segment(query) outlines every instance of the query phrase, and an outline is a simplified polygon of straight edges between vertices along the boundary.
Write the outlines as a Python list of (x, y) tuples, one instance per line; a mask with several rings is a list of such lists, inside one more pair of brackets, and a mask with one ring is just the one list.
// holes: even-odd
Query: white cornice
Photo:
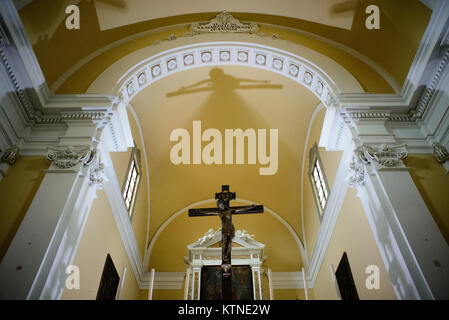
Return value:
[(76, 122), (85, 123), (89, 121), (97, 123), (108, 122), (107, 134), (110, 141), (107, 146), (112, 150), (125, 150), (127, 146), (132, 145), (132, 140), (128, 122), (124, 111), (125, 105), (115, 97), (107, 95), (50, 95), (48, 88), (41, 70), (12, 1), (6, 0), (0, 2), (1, 15), (0, 28), (0, 67), (2, 75), (0, 80), (2, 99), (2, 119), (0, 133), (8, 145), (19, 145), (25, 154), (40, 153), (49, 145), (57, 144), (68, 122)]
[[(414, 123), (423, 118), (434, 94), (441, 81), (442, 75), (446, 69), (449, 61), (449, 50), (443, 46), (449, 25), (449, 1), (440, 1), (433, 12), (430, 21), (422, 38), (419, 46), (400, 94), (347, 94), (337, 96), (336, 106), (340, 108), (346, 108), (354, 112), (349, 117), (357, 119), (363, 118), (368, 119), (384, 119), (391, 122), (409, 122)], [(420, 97), (416, 97), (417, 89), (423, 85), (427, 87)]]

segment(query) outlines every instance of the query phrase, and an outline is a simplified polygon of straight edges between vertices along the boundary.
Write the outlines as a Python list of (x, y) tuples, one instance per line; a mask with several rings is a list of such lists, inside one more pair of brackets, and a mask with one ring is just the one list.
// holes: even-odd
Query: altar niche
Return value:
[[(211, 294), (211, 286), (220, 286), (221, 282), (222, 249), (219, 245), (222, 240), (221, 229), (215, 230), (209, 229), (204, 235), (195, 242), (187, 246), (188, 254), (184, 259), (189, 266), (186, 272), (184, 298), (185, 300), (222, 299), (217, 295)], [(232, 267), (231, 269), (233, 282), (241, 280), (242, 284), (235, 286), (232, 299), (246, 299), (249, 295), (247, 289), (249, 283), (251, 292), (251, 299), (256, 300), (264, 300), (264, 293), (262, 287), (262, 278), (263, 274), (262, 263), (265, 261), (264, 252), (265, 245), (254, 240), (255, 236), (250, 234), (245, 230), (236, 230), (235, 235), (232, 241), (234, 245), (232, 248)], [(209, 274), (213, 272), (217, 273), (215, 275), (219, 279), (211, 280)], [(236, 288), (241, 292), (235, 292)], [(210, 269), (204, 267), (215, 267)], [(205, 282), (206, 287), (202, 285)]]
[[(260, 165), (266, 165), (266, 167), (259, 167), (259, 175), (275, 175), (278, 169), (278, 129), (269, 129), (269, 156), (267, 153), (267, 129), (257, 129), (257, 134), (255, 129), (250, 128), (245, 130), (239, 128), (235, 129), (225, 129), (224, 136), (224, 163), (223, 160), (223, 141), (222, 134), (219, 130), (212, 128), (207, 129), (202, 132), (201, 121), (193, 121), (192, 152), (193, 159), (191, 159), (191, 140), (189, 131), (183, 128), (179, 128), (172, 131), (170, 135), (170, 141), (179, 141), (171, 148), (170, 155), (170, 159), (172, 163), (176, 165), (183, 164), (234, 164), (234, 148), (235, 150), (235, 164), (245, 164), (245, 137), (247, 141), (247, 164), (256, 164), (256, 157)], [(202, 142), (209, 142), (203, 149)]]

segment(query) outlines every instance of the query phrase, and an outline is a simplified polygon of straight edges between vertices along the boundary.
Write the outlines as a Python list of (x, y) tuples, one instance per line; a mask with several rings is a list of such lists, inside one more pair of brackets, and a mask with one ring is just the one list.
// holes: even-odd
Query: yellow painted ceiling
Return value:
[[(299, 196), (301, 157), (308, 125), (313, 111), (320, 101), (310, 92), (291, 80), (274, 73), (254, 68), (230, 66), (221, 66), (223, 75), (214, 81), (213, 86), (204, 91), (172, 96), (179, 89), (210, 78), (209, 72), (217, 67), (204, 67), (181, 72), (162, 79), (145, 89), (130, 102), (137, 114), (142, 127), (149, 162), (151, 219), (150, 228), (150, 239), (165, 220), (178, 211), (195, 202), (212, 198), (220, 189), (222, 184), (229, 184), (232, 191), (238, 192), (236, 197), (264, 204), (284, 218), (296, 231), (300, 235), (300, 215)], [(176, 143), (169, 140), (171, 131), (178, 128), (186, 128), (192, 136), (192, 124), (193, 120), (201, 120), (203, 129), (215, 128), (221, 131), (224, 137), (224, 129), (279, 129), (278, 172), (273, 175), (259, 175), (260, 164), (206, 165), (174, 165), (170, 160), (170, 150)], [(244, 88), (248, 83), (241, 82), (242, 89), (235, 89), (237, 79), (266, 80), (267, 84), (250, 84), (252, 88)], [(198, 238), (206, 231), (203, 227), (191, 232)], [(248, 218), (253, 224), (258, 224), (258, 216)]]
[[(259, 23), (261, 27), (260, 31), (270, 33), (282, 33), (283, 38), (317, 49), (322, 53), (350, 65), (346, 60), (358, 60), (347, 53), (345, 58), (334, 45), (330, 51), (316, 42), (323, 42), (315, 36), (322, 37), (349, 48), (369, 58), (389, 72), (401, 86), (404, 81), (430, 17), (431, 11), (418, 0), (371, 0), (361, 2), (350, 14), (353, 23), (349, 29), (337, 26), (337, 16), (344, 13), (323, 14), (321, 18), (318, 12), (328, 12), (334, 3), (342, 2), (333, 0), (319, 1), (302, 1), (301, 13), (285, 14), (297, 10), (296, 5), (292, 4), (281, 10), (267, 10), (271, 7), (259, 1), (257, 6), (245, 9), (243, 5), (234, 7), (237, 11), (224, 7), (222, 2), (208, 2), (220, 4), (218, 10), (205, 12), (203, 7), (192, 5), (187, 9), (177, 10), (176, 6), (171, 6), (172, 11), (163, 10), (158, 14), (131, 19), (131, 13), (136, 11), (137, 6), (143, 10), (152, 11), (153, 2), (132, 0), (114, 1), (120, 4), (114, 14), (124, 13), (130, 23), (112, 28), (101, 28), (104, 19), (110, 19), (99, 13), (98, 6), (107, 7), (111, 1), (77, 1), (81, 14), (81, 30), (66, 30), (65, 25), (65, 6), (73, 1), (36, 0), (21, 9), (19, 13), (47, 81), (50, 85), (82, 59), (102, 48), (131, 36), (140, 37), (144, 34), (154, 30), (153, 37), (147, 38), (145, 44), (139, 43), (139, 49), (143, 45), (150, 45), (156, 40), (164, 40), (171, 32), (181, 37), (191, 22), (211, 20), (219, 11), (226, 9), (242, 21), (251, 21)], [(128, 48), (100, 61), (95, 61), (96, 68), (91, 76), (84, 74), (84, 80), (87, 84), (73, 88), (73, 83), (64, 87), (61, 93), (82, 93), (95, 76), (132, 49)], [(381, 30), (367, 30), (365, 26), (365, 7), (370, 4), (377, 4), (381, 10)], [(361, 81), (367, 91), (373, 92), (392, 93), (388, 85), (372, 88)], [(350, 72), (359, 79), (357, 68), (353, 66)], [(321, 3), (322, 7), (316, 4)]]

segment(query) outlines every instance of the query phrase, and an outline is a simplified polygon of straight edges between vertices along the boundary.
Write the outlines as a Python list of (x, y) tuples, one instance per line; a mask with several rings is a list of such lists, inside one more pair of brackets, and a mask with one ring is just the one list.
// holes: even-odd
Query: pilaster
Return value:
[[(96, 197), (96, 188), (102, 188), (104, 164), (101, 159), (101, 154), (104, 150), (99, 139), (104, 126), (91, 121), (86, 123), (82, 130), (70, 128), (70, 123), (66, 134), (61, 137), (61, 144), (48, 147), (46, 157), (51, 163), (33, 200), (0, 265), (0, 299), (59, 299), (64, 289), (67, 274), (65, 274), (66, 268), (72, 263), (93, 201)], [(78, 144), (63, 144), (70, 141)]]
[(350, 165), (350, 186), (357, 187), (359, 196), (366, 213), (385, 265), (398, 298), (403, 299), (447, 299), (449, 295), (449, 285), (446, 279), (449, 266), (449, 248), (402, 160), (407, 156), (406, 145), (362, 145), (356, 149)]

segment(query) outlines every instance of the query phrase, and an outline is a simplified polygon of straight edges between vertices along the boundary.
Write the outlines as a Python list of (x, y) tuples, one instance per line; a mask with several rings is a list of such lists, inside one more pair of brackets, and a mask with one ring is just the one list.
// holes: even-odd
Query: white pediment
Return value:
[[(188, 255), (185, 259), (185, 262), (190, 265), (221, 265), (221, 242), (222, 240), (221, 229), (214, 231), (210, 228), (204, 235), (195, 242), (187, 246), (188, 251)], [(255, 240), (254, 239), (255, 235), (251, 235), (245, 230), (236, 230), (235, 235), (232, 241), (233, 242), (231, 260), (232, 258), (232, 264), (240, 264), (261, 265), (264, 259), (263, 252), (265, 245)]]
[[(220, 228), (214, 232), (213, 229), (209, 229), (204, 235), (195, 242), (187, 246), (189, 249), (198, 248), (207, 248), (213, 246), (218, 243), (222, 240), (221, 230)], [(235, 243), (242, 247), (249, 248), (258, 248), (262, 249), (266, 246), (261, 243), (254, 240), (254, 235), (250, 235), (246, 230), (236, 230), (235, 235), (232, 241), (234, 245)]]

